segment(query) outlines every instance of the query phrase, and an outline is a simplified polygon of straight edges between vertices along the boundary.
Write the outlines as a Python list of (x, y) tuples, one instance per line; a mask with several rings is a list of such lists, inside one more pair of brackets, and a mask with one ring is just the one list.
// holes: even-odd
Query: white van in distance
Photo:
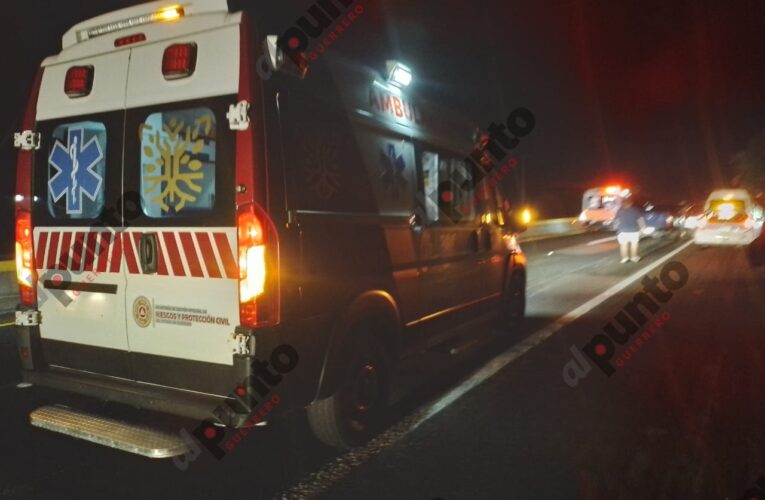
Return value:
[(713, 191), (705, 203), (705, 215), (699, 220), (694, 237), (695, 244), (701, 246), (746, 246), (761, 236), (763, 224), (763, 208), (755, 203), (749, 193), (743, 189), (725, 189)]

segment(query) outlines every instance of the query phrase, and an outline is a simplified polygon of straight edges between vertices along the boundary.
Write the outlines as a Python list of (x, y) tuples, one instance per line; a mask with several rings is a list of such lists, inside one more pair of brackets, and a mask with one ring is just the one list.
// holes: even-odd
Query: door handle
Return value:
[(141, 235), (139, 242), (139, 249), (141, 266), (143, 274), (156, 274), (158, 269), (158, 238), (157, 233), (145, 233)]

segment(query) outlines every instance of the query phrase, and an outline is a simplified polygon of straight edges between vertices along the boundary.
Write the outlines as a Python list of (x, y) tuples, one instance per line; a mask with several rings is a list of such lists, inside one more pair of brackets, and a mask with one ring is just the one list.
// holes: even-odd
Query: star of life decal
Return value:
[(62, 144), (57, 138), (49, 157), (49, 165), (57, 171), (50, 179), (48, 183), (49, 191), (54, 202), (58, 202), (62, 197), (66, 196), (66, 214), (81, 214), (83, 210), (83, 195), (95, 202), (101, 190), (103, 179), (94, 169), (104, 157), (102, 146), (94, 135), (86, 144), (84, 138), (84, 129), (79, 128), (68, 129), (67, 145)]

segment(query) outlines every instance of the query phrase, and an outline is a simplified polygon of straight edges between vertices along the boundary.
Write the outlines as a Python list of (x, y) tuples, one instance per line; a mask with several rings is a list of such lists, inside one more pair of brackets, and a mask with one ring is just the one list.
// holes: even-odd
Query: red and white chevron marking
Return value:
[[(134, 231), (121, 232), (55, 231), (40, 230), (36, 237), (36, 265), (39, 270), (55, 269), (77, 272), (121, 273), (125, 264), (128, 274), (142, 274), (139, 258), (139, 243), (142, 233)], [(159, 248), (157, 275), (202, 278), (238, 279), (238, 272), (233, 247), (227, 234), (222, 232), (156, 231)]]

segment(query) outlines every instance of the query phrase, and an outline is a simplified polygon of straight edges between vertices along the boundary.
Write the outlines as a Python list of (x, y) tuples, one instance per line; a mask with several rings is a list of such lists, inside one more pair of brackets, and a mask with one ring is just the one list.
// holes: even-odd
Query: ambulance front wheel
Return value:
[(348, 449), (365, 443), (381, 429), (387, 412), (390, 384), (390, 365), (386, 350), (378, 339), (370, 335), (366, 335), (353, 338), (345, 348), (344, 376), (337, 390), (328, 398), (315, 402), (307, 408), (308, 422), (316, 437), (325, 444), (338, 448)]

